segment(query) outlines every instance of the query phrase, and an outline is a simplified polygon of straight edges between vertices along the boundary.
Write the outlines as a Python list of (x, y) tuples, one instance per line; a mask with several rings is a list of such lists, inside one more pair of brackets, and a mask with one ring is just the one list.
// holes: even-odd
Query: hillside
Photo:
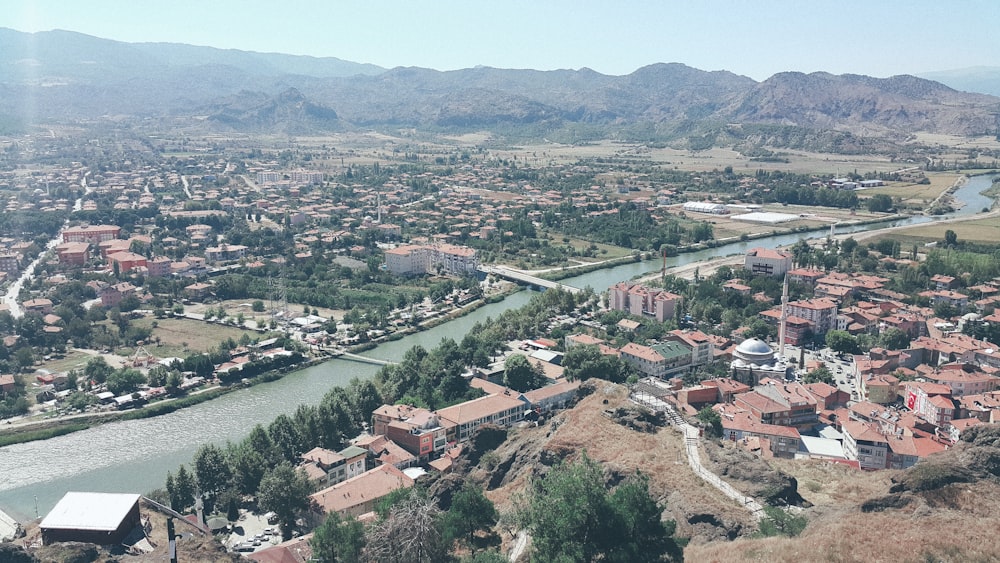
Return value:
[[(851, 135), (903, 141), (914, 132), (966, 135), (995, 134), (1000, 124), (1000, 98), (960, 92), (929, 80), (904, 75), (883, 79), (852, 75), (781, 73), (761, 82), (725, 71), (706, 72), (677, 63), (649, 65), (624, 76), (603, 75), (590, 69), (544, 71), (479, 67), (445, 72), (419, 68), (387, 69), (335, 59), (256, 53), (172, 44), (130, 44), (61, 31), (28, 34), (0, 28), (0, 120), (30, 125), (37, 122), (86, 120), (110, 117), (161, 120), (161, 126), (292, 134), (321, 132), (344, 128), (414, 128), (434, 132), (488, 131), (514, 139), (547, 139), (569, 143), (610, 138), (665, 142), (698, 149), (713, 144), (769, 143), (778, 146), (864, 152), (873, 144), (842, 138)], [(277, 99), (292, 88), (299, 93), (304, 111), (287, 113), (254, 108), (254, 102)], [(281, 120), (286, 114), (297, 122), (290, 127)]]
[[(1000, 526), (1000, 507), (982, 500), (1000, 495), (1000, 428), (988, 425), (961, 444), (906, 471), (863, 472), (827, 462), (792, 460), (760, 460), (727, 444), (703, 443), (702, 457), (708, 467), (739, 489), (780, 507), (790, 501), (809, 522), (801, 535), (794, 538), (754, 538), (757, 527), (747, 512), (696, 477), (687, 464), (679, 432), (672, 427), (655, 425), (635, 412), (623, 386), (593, 381), (585, 386), (591, 394), (572, 407), (537, 426), (512, 429), (507, 440), (489, 454), (477, 453), (475, 447), (464, 456), (455, 473), (430, 486), (437, 498), (449, 498), (465, 474), (482, 487), (501, 513), (509, 511), (518, 495), (523, 493), (532, 479), (545, 475), (559, 460), (577, 461), (583, 453), (604, 465), (606, 482), (613, 486), (638, 469), (650, 478), (650, 493), (666, 507), (664, 518), (676, 520), (678, 536), (691, 538), (684, 555), (688, 561), (812, 561), (819, 552), (837, 561), (995, 561), (1000, 552), (990, 540)], [(505, 551), (513, 543), (507, 529), (500, 529)]]

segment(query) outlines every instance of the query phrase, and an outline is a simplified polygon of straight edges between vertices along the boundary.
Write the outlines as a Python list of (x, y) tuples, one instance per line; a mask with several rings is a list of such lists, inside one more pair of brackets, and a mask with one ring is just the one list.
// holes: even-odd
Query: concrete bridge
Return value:
[(581, 293), (582, 289), (567, 285), (558, 282), (537, 277), (509, 268), (502, 266), (492, 266), (480, 265), (478, 270), (486, 274), (491, 274), (512, 281), (537, 287), (546, 289), (559, 288), (574, 294)]

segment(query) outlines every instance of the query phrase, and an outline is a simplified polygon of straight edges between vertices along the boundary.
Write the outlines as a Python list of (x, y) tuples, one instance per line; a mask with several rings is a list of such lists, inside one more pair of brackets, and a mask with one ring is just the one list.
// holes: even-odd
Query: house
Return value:
[(407, 416), (388, 421), (384, 426), (386, 436), (422, 461), (426, 461), (441, 454), (448, 443), (446, 430), (437, 414), (422, 408), (414, 408)]
[(9, 393), (14, 390), (16, 384), (14, 376), (10, 374), (6, 374), (4, 375), (0, 375), (0, 393)]
[(956, 280), (955, 277), (939, 274), (937, 274), (931, 277), (930, 281), (935, 284), (935, 290), (948, 290), (953, 288)]
[(108, 255), (107, 260), (113, 265), (117, 264), (119, 273), (125, 273), (139, 267), (146, 267), (147, 263), (147, 259), (143, 256), (129, 251), (123, 251)]
[(800, 441), (800, 434), (796, 428), (779, 425), (763, 424), (752, 414), (729, 405), (720, 405), (719, 411), (723, 430), (723, 438), (736, 442), (745, 442), (752, 438), (762, 439), (761, 450), (767, 449), (773, 457), (793, 458), (799, 449)]
[(205, 260), (211, 262), (215, 262), (237, 260), (246, 256), (247, 247), (243, 245), (231, 245), (223, 244), (216, 247), (209, 247), (205, 249)]
[(547, 412), (556, 409), (565, 407), (575, 399), (580, 383), (579, 381), (572, 381), (560, 380), (555, 383), (522, 394), (523, 399), (525, 400), (530, 408), (538, 412)]
[(137, 288), (130, 283), (126, 282), (110, 285), (103, 288), (100, 292), (100, 297), (102, 306), (109, 308), (119, 305), (123, 300), (136, 294)]
[(396, 490), (413, 486), (414, 480), (404, 474), (401, 470), (390, 464), (385, 464), (312, 494), (310, 498), (319, 512), (320, 520), (325, 519), (325, 515), (336, 512), (342, 516), (358, 517), (374, 511), (377, 501)]
[(801, 383), (787, 382), (765, 378), (749, 392), (737, 395), (734, 400), (734, 404), (751, 412), (761, 423), (800, 427), (813, 424), (818, 421), (817, 400)]
[(762, 248), (755, 248), (748, 251), (745, 256), (744, 265), (744, 269), (754, 275), (762, 275), (781, 278), (791, 269), (792, 263), (792, 254), (786, 251)]
[(210, 295), (210, 293), (212, 286), (211, 284), (198, 282), (199, 283), (194, 283), (184, 287), (184, 293), (191, 299), (198, 301), (203, 300)]
[(860, 387), (859, 389), (860, 393), (873, 403), (880, 404), (890, 404), (895, 403), (898, 399), (898, 391), (899, 379), (889, 374), (873, 374), (870, 373), (858, 375), (858, 380)]
[(55, 249), (58, 257), (59, 263), (64, 265), (81, 266), (85, 264), (90, 257), (89, 252), (90, 244), (85, 242), (67, 242), (58, 245)]
[(25, 311), (37, 313), (42, 315), (52, 313), (53, 305), (52, 301), (46, 298), (37, 298), (23, 302), (22, 305)]
[(671, 330), (665, 337), (665, 340), (679, 342), (691, 349), (691, 360), (690, 365), (693, 367), (707, 364), (714, 361), (714, 342), (710, 336), (698, 330), (678, 330)]
[(335, 484), (359, 475), (366, 471), (366, 462), (368, 451), (356, 446), (350, 446), (338, 452), (316, 447), (300, 456), (301, 461), (299, 465), (307, 474), (311, 480), (325, 486)]

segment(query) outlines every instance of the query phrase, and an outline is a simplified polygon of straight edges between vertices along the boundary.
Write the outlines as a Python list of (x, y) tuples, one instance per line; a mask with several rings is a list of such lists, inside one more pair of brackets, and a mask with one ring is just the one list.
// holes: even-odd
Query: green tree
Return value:
[(944, 241), (946, 245), (950, 246), (954, 246), (958, 243), (957, 233), (950, 229), (945, 231), (944, 237)]
[(492, 501), (485, 497), (481, 489), (467, 482), (453, 498), (451, 507), (445, 515), (444, 528), (446, 540), (450, 541), (456, 539), (467, 541), (467, 546), (474, 551), (474, 538), (477, 531), (491, 528), (497, 522), (498, 514)]
[(533, 484), (530, 499), (522, 517), (532, 535), (536, 559), (542, 561), (656, 561), (680, 558), (680, 550), (673, 538), (674, 523), (660, 521), (663, 509), (649, 497), (648, 482), (642, 475), (632, 476), (609, 495), (605, 487), (602, 467), (584, 455), (580, 461), (573, 463), (561, 463)]
[(334, 512), (329, 514), (323, 523), (314, 530), (313, 537), (310, 541), (314, 557), (326, 563), (360, 563), (365, 543), (365, 532), (363, 524), (352, 516), (342, 518), (338, 513)]
[(592, 378), (598, 378), (619, 383), (624, 382), (632, 370), (628, 364), (622, 361), (616, 356), (602, 354), (598, 346), (590, 345), (574, 346), (568, 349), (563, 358), (564, 376), (570, 380), (586, 380)]
[(215, 497), (228, 487), (232, 476), (231, 469), (221, 449), (213, 444), (205, 444), (196, 451), (194, 459), (194, 467), (199, 493), (205, 501), (206, 511), (212, 512)]
[(545, 377), (540, 368), (530, 363), (526, 356), (519, 354), (514, 354), (507, 358), (504, 364), (504, 384), (509, 387), (519, 392), (525, 392), (542, 386), (545, 380)]
[(830, 330), (825, 337), (825, 343), (830, 349), (838, 353), (845, 354), (853, 354), (859, 351), (857, 340), (854, 336), (847, 332), (842, 330)]
[(136, 391), (140, 385), (146, 383), (146, 378), (140, 371), (130, 368), (121, 368), (112, 372), (106, 379), (106, 383), (108, 390), (118, 396)]
[(720, 414), (707, 405), (697, 413), (696, 417), (705, 424), (707, 433), (710, 436), (717, 438), (723, 436), (723, 429)]
[(906, 348), (910, 343), (909, 335), (905, 332), (897, 328), (891, 327), (882, 332), (879, 336), (879, 342), (882, 347), (891, 350), (901, 350)]
[(798, 535), (803, 531), (807, 524), (807, 519), (803, 516), (796, 515), (777, 507), (769, 506), (764, 506), (765, 517), (760, 521), (758, 535), (763, 537), (780, 536), (784, 536), (793, 537)]
[(265, 307), (263, 301), (259, 300), (254, 300), (252, 303), (251, 308), (253, 312), (265, 312)]
[(312, 491), (312, 487), (305, 473), (292, 467), (289, 463), (283, 462), (277, 466), (267, 471), (261, 480), (258, 492), (258, 501), (261, 508), (265, 510), (274, 512), (277, 516), (281, 527), (283, 540), (289, 540), (292, 536), (292, 531), (297, 515), (308, 508), (310, 502), (309, 495)]
[(824, 383), (831, 384), (835, 381), (833, 375), (826, 366), (821, 366), (805, 374), (803, 378), (803, 382), (808, 383)]
[(169, 496), (171, 508), (180, 512), (184, 512), (188, 508), (194, 504), (195, 486), (191, 474), (183, 464), (178, 469), (176, 476), (171, 475), (168, 471), (166, 486), (167, 492)]

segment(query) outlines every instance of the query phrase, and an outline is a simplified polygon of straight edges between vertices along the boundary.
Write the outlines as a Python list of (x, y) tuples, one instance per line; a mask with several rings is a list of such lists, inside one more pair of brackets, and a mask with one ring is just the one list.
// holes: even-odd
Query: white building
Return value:
[(773, 277), (782, 277), (791, 269), (792, 263), (792, 254), (786, 251), (763, 248), (755, 248), (748, 251), (745, 257), (744, 269), (755, 275), (765, 275)]
[(448, 244), (438, 244), (436, 245), (406, 245), (385, 251), (387, 269), (394, 274), (407, 275), (437, 273), (439, 268), (442, 274), (455, 275), (471, 275), (475, 273), (479, 265), (476, 249)]
[(683, 205), (683, 210), (686, 212), (693, 212), (709, 214), (727, 214), (728, 211), (725, 205), (717, 203), (703, 202), (688, 202)]

